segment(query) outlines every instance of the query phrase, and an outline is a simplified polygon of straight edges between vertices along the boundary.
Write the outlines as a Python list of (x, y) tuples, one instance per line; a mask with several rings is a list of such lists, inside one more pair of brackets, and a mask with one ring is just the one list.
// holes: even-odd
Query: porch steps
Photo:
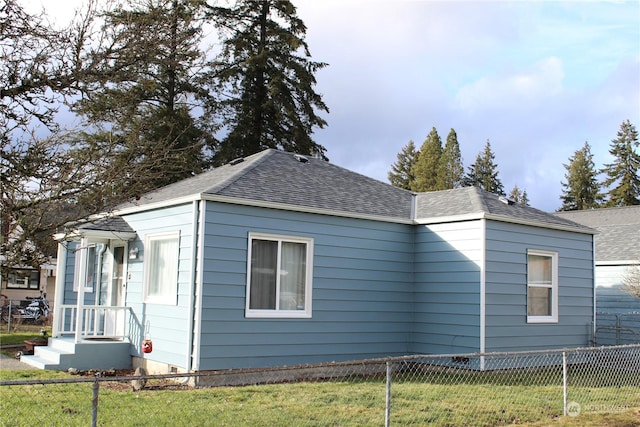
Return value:
[(66, 370), (73, 368), (80, 370), (90, 370), (127, 369), (131, 369), (130, 343), (126, 341), (114, 340), (84, 340), (76, 344), (73, 338), (49, 338), (48, 346), (35, 346), (33, 356), (26, 355), (21, 357), (20, 361), (37, 368), (47, 370)]

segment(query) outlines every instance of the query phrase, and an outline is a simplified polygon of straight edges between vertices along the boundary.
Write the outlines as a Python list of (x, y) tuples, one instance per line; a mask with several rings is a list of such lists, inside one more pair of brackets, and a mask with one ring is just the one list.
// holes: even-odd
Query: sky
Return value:
[(627, 119), (640, 130), (640, 1), (600, 2), (518, 1), (334, 0), (294, 0), (299, 16), (307, 26), (307, 42), (314, 60), (329, 63), (326, 68), (317, 73), (317, 89), (330, 109), (327, 128), (315, 132), (315, 140), (327, 148), (327, 155), (333, 163), (386, 182), (388, 173), (398, 154), (411, 139), (419, 148), (434, 126), (444, 143), (451, 128), (456, 131), (466, 171), (489, 139), (506, 193), (515, 185), (527, 191), (531, 206), (553, 212), (561, 207), (561, 186), (570, 157), (588, 141), (597, 169), (613, 160), (608, 152), (622, 122)]
[[(327, 128), (315, 130), (313, 139), (327, 149), (326, 154), (332, 163), (385, 182), (398, 153), (412, 140), (419, 148), (434, 126), (444, 143), (451, 128), (456, 131), (466, 171), (489, 139), (506, 193), (516, 185), (527, 192), (531, 206), (551, 212), (561, 208), (561, 186), (570, 157), (588, 141), (597, 169), (613, 160), (608, 152), (622, 122), (628, 119), (640, 130), (640, 1), (490, 1), (366, 0), (292, 0), (307, 28), (306, 38), (313, 60), (329, 64), (316, 74), (316, 89), (330, 109)], [(83, 0), (48, 0), (42, 3), (63, 16)]]

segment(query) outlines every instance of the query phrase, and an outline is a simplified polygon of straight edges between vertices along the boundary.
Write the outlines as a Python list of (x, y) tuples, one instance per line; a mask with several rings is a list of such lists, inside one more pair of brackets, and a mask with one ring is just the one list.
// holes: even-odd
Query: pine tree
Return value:
[(525, 206), (529, 206), (529, 200), (527, 195), (526, 190), (522, 190), (521, 192), (519, 188), (516, 183), (509, 194), (508, 198), (513, 201), (520, 204)]
[(607, 188), (611, 187), (607, 193), (608, 199), (606, 203), (608, 207), (640, 205), (640, 155), (635, 150), (639, 147), (638, 133), (634, 125), (632, 125), (628, 119), (621, 124), (616, 139), (612, 140), (609, 152), (614, 158), (614, 162), (610, 164), (605, 164), (602, 172), (606, 173), (607, 177), (602, 185)]
[(462, 186), (464, 174), (464, 170), (460, 148), (455, 130), (452, 128), (449, 133), (443, 150), (439, 160), (437, 176), (437, 188), (441, 190), (458, 188)]
[(500, 195), (504, 194), (503, 184), (498, 177), (498, 171), (497, 166), (494, 162), (495, 156), (491, 149), (490, 141), (488, 139), (483, 150), (477, 155), (475, 163), (469, 166), (467, 174), (464, 179), (464, 184), (467, 186), (476, 186), (486, 191)]
[(139, 194), (185, 178), (202, 171), (206, 166), (205, 149), (210, 140), (209, 133), (196, 117), (203, 108), (207, 95), (200, 87), (195, 72), (204, 66), (203, 54), (198, 47), (202, 37), (203, 12), (201, 4), (188, 0), (145, 0), (105, 12), (103, 36), (108, 42), (103, 49), (95, 52), (94, 58), (99, 65), (94, 79), (83, 81), (85, 95), (74, 107), (92, 126), (92, 133), (85, 137), (93, 146), (101, 146), (113, 167), (122, 170), (121, 179), (112, 183), (115, 192), (135, 190)]
[(560, 210), (564, 211), (590, 209), (599, 207), (603, 198), (600, 192), (600, 185), (597, 179), (597, 174), (589, 144), (586, 141), (583, 147), (575, 152), (573, 156), (569, 158), (569, 163), (563, 165), (567, 171), (565, 175), (566, 182), (562, 182), (562, 206)]
[(397, 154), (397, 161), (391, 166), (391, 170), (388, 174), (389, 183), (396, 187), (410, 190), (414, 179), (412, 169), (417, 157), (418, 152), (417, 152), (413, 141), (409, 141), (407, 145)]
[(433, 127), (419, 150), (416, 161), (412, 169), (412, 172), (415, 178), (411, 190), (419, 192), (432, 191), (439, 190), (438, 183), (438, 167), (442, 153), (442, 143), (435, 127)]
[(316, 82), (315, 73), (328, 64), (312, 61), (308, 46), (305, 40), (306, 28), (302, 20), (296, 16), (296, 7), (288, 0), (239, 0), (230, 8), (210, 7), (211, 15), (219, 27), (222, 40), (222, 50), (209, 77), (221, 96), (213, 108), (221, 111), (225, 135), (215, 150), (214, 159), (217, 164), (258, 152), (266, 148), (275, 148), (298, 153), (325, 157), (326, 148), (312, 140), (313, 129), (326, 127), (326, 122), (317, 112), (328, 112), (328, 108), (314, 88)]

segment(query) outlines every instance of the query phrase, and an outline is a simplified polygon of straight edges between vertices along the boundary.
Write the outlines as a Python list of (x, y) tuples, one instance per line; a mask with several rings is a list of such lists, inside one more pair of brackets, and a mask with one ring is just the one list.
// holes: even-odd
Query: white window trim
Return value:
[[(293, 236), (250, 232), (248, 238), (247, 270), (246, 279), (246, 295), (245, 318), (312, 318), (312, 299), (313, 257), (314, 238)], [(302, 243), (306, 244), (305, 298), (305, 310), (278, 310), (250, 309), (251, 275), (252, 243), (253, 239), (287, 242)]]
[[(86, 284), (87, 273), (88, 269), (88, 252), (89, 248), (96, 248), (98, 242), (89, 242), (88, 238), (83, 238), (73, 250), (75, 254), (74, 263), (73, 292), (79, 292), (80, 287), (80, 283)], [(83, 293), (93, 293), (94, 286), (84, 286)], [(95, 270), (94, 275), (97, 273)]]
[[(179, 258), (180, 248), (180, 231), (172, 231), (168, 232), (147, 234), (145, 237), (143, 267), (144, 271), (143, 300), (145, 303), (162, 305), (177, 305), (178, 297)], [(172, 239), (174, 238), (178, 240), (177, 250), (175, 255), (176, 269), (176, 273), (172, 290), (173, 291), (164, 296), (149, 296), (150, 266), (151, 258), (148, 253), (152, 241), (157, 240)]]
[[(552, 261), (552, 265), (551, 280), (552, 282), (550, 287), (552, 291), (551, 312), (551, 316), (535, 316), (527, 315), (527, 323), (537, 324), (544, 323), (558, 323), (558, 277), (558, 253), (550, 251), (529, 249), (527, 252), (527, 270), (528, 268), (528, 261), (529, 255), (550, 257)], [(548, 286), (536, 285), (530, 285), (527, 274), (527, 281), (526, 285), (527, 295), (527, 312), (528, 314), (528, 299), (529, 287), (546, 287)]]

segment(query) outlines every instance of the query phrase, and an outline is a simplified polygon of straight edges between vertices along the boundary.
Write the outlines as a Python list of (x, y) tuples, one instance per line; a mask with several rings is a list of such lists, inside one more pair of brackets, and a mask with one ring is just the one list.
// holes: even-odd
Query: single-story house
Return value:
[(627, 344), (640, 342), (640, 299), (624, 291), (623, 286), (623, 279), (633, 268), (640, 268), (640, 206), (628, 206), (626, 207), (606, 208), (586, 210), (558, 212), (554, 215), (585, 225), (598, 231), (595, 238), (595, 259), (596, 301), (598, 332), (597, 344)]
[[(37, 366), (53, 369), (114, 367), (119, 362), (159, 373), (308, 364), (414, 354), (453, 354), (589, 346), (594, 322), (594, 229), (471, 187), (437, 192), (415, 193), (397, 188), (315, 158), (269, 149), (146, 194), (103, 217), (76, 224), (59, 236), (57, 300), (53, 336), (48, 347), (37, 347), (35, 356), (23, 359)], [(116, 342), (126, 357), (108, 356), (103, 345)]]

